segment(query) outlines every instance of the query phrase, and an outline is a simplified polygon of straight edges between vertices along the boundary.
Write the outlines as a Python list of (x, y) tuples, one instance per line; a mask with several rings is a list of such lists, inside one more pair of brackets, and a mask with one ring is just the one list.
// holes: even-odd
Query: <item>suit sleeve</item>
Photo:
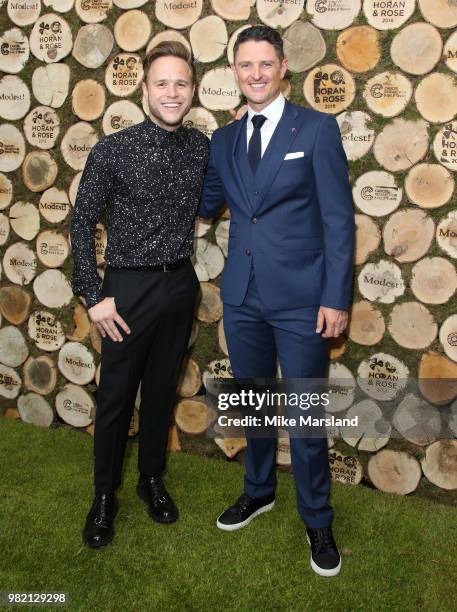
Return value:
[(351, 187), (349, 183), (347, 158), (342, 144), (338, 123), (332, 115), (326, 115), (321, 121), (316, 138), (313, 154), (313, 171), (323, 227), (325, 272), (320, 305), (343, 310), (348, 310), (351, 303), (355, 238), (355, 226)]
[(225, 204), (225, 196), (221, 179), (217, 171), (216, 158), (217, 141), (218, 137), (216, 132), (212, 136), (209, 160), (203, 186), (198, 215), (204, 218), (212, 218), (216, 216), (218, 212)]

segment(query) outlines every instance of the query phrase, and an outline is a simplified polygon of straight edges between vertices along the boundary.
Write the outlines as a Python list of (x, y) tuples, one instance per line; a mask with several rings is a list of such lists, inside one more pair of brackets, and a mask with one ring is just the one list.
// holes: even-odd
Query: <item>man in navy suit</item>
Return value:
[[(354, 219), (346, 158), (335, 117), (288, 103), (280, 93), (280, 83), (287, 70), (281, 37), (277, 31), (266, 26), (254, 26), (241, 32), (234, 47), (234, 71), (238, 84), (248, 103), (248, 109), (243, 118), (216, 131), (212, 137), (210, 157), (199, 214), (205, 218), (214, 217), (226, 202), (231, 213), (228, 257), (221, 284), (221, 295), (224, 305), (224, 324), (232, 370), (236, 379), (275, 378), (278, 358), (284, 379), (326, 379), (328, 363), (328, 338), (339, 336), (347, 325), (352, 286), (354, 239)], [(333, 511), (329, 504), (330, 476), (326, 437), (291, 437), (291, 453), (299, 513), (305, 523), (311, 550), (311, 566), (319, 575), (332, 576), (340, 572), (341, 560), (331, 529)], [(244, 492), (236, 502), (218, 517), (217, 527), (230, 531), (243, 527), (256, 516), (271, 509), (275, 501), (276, 439), (248, 436), (245, 466)]]

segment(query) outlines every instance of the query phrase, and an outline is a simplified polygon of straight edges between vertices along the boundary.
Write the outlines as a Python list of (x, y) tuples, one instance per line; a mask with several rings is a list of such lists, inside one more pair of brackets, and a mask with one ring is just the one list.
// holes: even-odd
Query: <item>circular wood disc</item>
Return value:
[(75, 0), (75, 11), (83, 22), (91, 24), (99, 23), (106, 19), (112, 7), (112, 0)]
[(380, 490), (389, 493), (395, 493), (399, 495), (406, 495), (417, 489), (421, 478), (421, 468), (418, 460), (414, 457), (404, 452), (390, 449), (384, 449), (369, 459), (368, 466), (368, 475), (373, 484)]
[(106, 99), (105, 95), (105, 91), (102, 85), (93, 79), (86, 79), (77, 83), (74, 88), (72, 94), (72, 109), (74, 114), (84, 121), (92, 121), (99, 118), (103, 114)]
[(21, 2), (17, 0), (8, 0), (7, 7), (8, 18), (15, 24), (22, 27), (34, 24), (40, 15), (41, 7), (41, 0), (28, 0)]
[(89, 318), (87, 311), (82, 304), (76, 304), (73, 313), (73, 317), (74, 329), (66, 334), (67, 339), (77, 342), (81, 342), (86, 339), (89, 334), (91, 326)]
[(437, 27), (442, 28), (452, 28), (457, 26), (457, 6), (454, 0), (418, 0), (420, 11), (425, 19)]
[(62, 266), (68, 256), (70, 251), (68, 242), (64, 235), (54, 230), (45, 230), (38, 235), (36, 242), (36, 250), (38, 259), (48, 268), (56, 268)]
[(128, 52), (136, 51), (144, 47), (147, 43), (151, 35), (152, 27), (148, 16), (143, 11), (137, 10), (130, 10), (120, 15), (114, 25), (114, 35), (116, 42), (120, 48)]
[(202, 384), (202, 379), (199, 366), (193, 359), (189, 358), (184, 363), (178, 384), (177, 391), (178, 395), (182, 397), (191, 397), (197, 394)]
[(42, 216), (50, 223), (59, 223), (66, 218), (70, 209), (70, 205), (68, 197), (65, 191), (52, 187), (42, 194), (39, 204), (39, 210)]
[(351, 419), (358, 416), (358, 425), (344, 426), (340, 428), (341, 436), (346, 443), (361, 450), (369, 452), (375, 452), (387, 444), (391, 433), (391, 426), (385, 419), (381, 410), (377, 404), (371, 400), (364, 400), (350, 407), (345, 416), (345, 418)]
[(19, 287), (11, 286), (5, 286), (0, 289), (0, 312), (5, 319), (14, 325), (20, 325), (28, 319), (31, 303), (31, 295)]
[(426, 450), (424, 459), (422, 459), (422, 470), (429, 481), (441, 488), (448, 490), (452, 490), (457, 489), (457, 440), (439, 440), (430, 445)]
[(42, 0), (44, 5), (58, 12), (63, 13), (67, 12), (73, 8), (74, 2), (76, 0)]
[(358, 265), (365, 263), (372, 252), (376, 251), (381, 241), (381, 233), (375, 222), (369, 217), (365, 215), (355, 214), (356, 232), (355, 257), (355, 264)]
[(431, 209), (440, 207), (446, 204), (452, 196), (454, 189), (454, 181), (452, 176), (448, 170), (441, 165), (437, 164), (427, 164), (423, 163), (415, 166), (409, 171), (405, 181), (405, 189), (410, 201), (423, 208)]
[(59, 320), (50, 312), (43, 310), (37, 310), (30, 315), (28, 329), (29, 335), (35, 343), (38, 348), (43, 351), (56, 351), (62, 347), (65, 343), (65, 335)]
[(435, 339), (438, 332), (438, 326), (433, 316), (425, 306), (417, 302), (404, 302), (394, 306), (391, 313), (388, 329), (393, 339), (401, 346), (410, 349), (426, 349)]
[(29, 143), (33, 146), (42, 149), (51, 149), (55, 144), (59, 135), (60, 129), (60, 122), (57, 113), (51, 107), (45, 106), (37, 106), (27, 116), (24, 121), (24, 133)]
[(316, 67), (307, 74), (304, 84), (304, 95), (309, 104), (315, 109), (319, 111), (335, 114), (339, 113), (349, 106), (354, 100), (356, 88), (354, 79), (345, 69), (335, 64), (327, 64)]
[(344, 411), (352, 405), (354, 401), (356, 385), (355, 379), (351, 371), (345, 365), (338, 363), (331, 363), (329, 367), (328, 381), (329, 387), (329, 404), (326, 406), (325, 411), (332, 414)]
[(79, 29), (75, 40), (72, 52), (73, 57), (83, 66), (90, 69), (95, 69), (102, 66), (111, 53), (114, 43), (114, 38), (110, 29), (104, 25), (100, 24), (88, 24)]
[(444, 123), (452, 120), (457, 112), (457, 86), (450, 75), (439, 73), (433, 73), (423, 78), (417, 86), (415, 92), (415, 99), (417, 108), (424, 119), (433, 123)]
[(457, 362), (457, 315), (453, 314), (446, 319), (441, 326), (439, 334), (439, 338), (445, 352), (448, 357)]
[(384, 248), (386, 253), (402, 263), (416, 261), (425, 255), (431, 246), (435, 232), (435, 228), (433, 220), (423, 211), (411, 208), (399, 211), (392, 215), (384, 226), (383, 233)]
[(102, 127), (104, 132), (106, 135), (115, 133), (139, 123), (144, 120), (144, 115), (141, 109), (135, 104), (127, 100), (120, 100), (110, 105), (106, 110), (103, 117)]
[(28, 423), (43, 427), (49, 427), (52, 423), (54, 419), (54, 414), (50, 405), (42, 396), (35, 393), (28, 393), (30, 394), (20, 396), (17, 401), (17, 405), (22, 421)]
[(223, 354), (227, 356), (228, 356), (228, 351), (223, 322), (223, 319), (221, 319), (218, 324), (217, 330), (218, 336), (218, 341), (219, 347)]
[(106, 69), (105, 76), (105, 84), (108, 90), (114, 95), (120, 97), (126, 97), (130, 95), (138, 89), (143, 79), (143, 68), (140, 56), (136, 54), (123, 53), (119, 53), (111, 59)]
[(0, 117), (12, 121), (23, 118), (29, 110), (31, 102), (29, 87), (18, 76), (6, 75), (0, 81)]
[(240, 21), (249, 19), (251, 7), (255, 2), (252, 0), (211, 0), (211, 4), (214, 11), (216, 13), (221, 17), (229, 21)]
[(352, 72), (361, 73), (371, 70), (377, 65), (381, 56), (378, 31), (368, 26), (355, 26), (342, 32), (338, 37), (336, 45), (336, 51), (339, 60), (344, 67)]
[(54, 108), (58, 108), (62, 106), (66, 99), (69, 90), (70, 70), (68, 65), (63, 63), (51, 64), (47, 66), (41, 66), (35, 69), (32, 76), (32, 88), (34, 96), (41, 104), (50, 106)]
[(30, 52), (28, 37), (18, 28), (13, 28), (3, 32), (0, 37), (0, 47), (2, 51), (0, 54), (0, 71), (12, 74), (19, 73), (23, 68), (29, 58)]
[(215, 68), (205, 73), (200, 83), (198, 90), (198, 94), (200, 102), (204, 107), (210, 110), (224, 110), (235, 109), (240, 103), (240, 92), (237, 85), (232, 71), (228, 68)]
[(423, 75), (432, 70), (441, 59), (443, 45), (440, 32), (430, 24), (418, 22), (408, 25), (396, 35), (392, 42), (390, 51), (393, 62), (403, 71), (414, 75)]
[(7, 208), (10, 204), (12, 200), (13, 192), (13, 185), (10, 179), (5, 175), (0, 173), (0, 210)]
[(225, 262), (224, 256), (220, 248), (216, 245), (208, 241), (204, 238), (197, 238), (195, 241), (195, 260), (194, 269), (200, 282), (211, 280), (219, 276), (223, 269)]
[(438, 131), (434, 139), (433, 148), (435, 156), (440, 163), (450, 170), (457, 171), (457, 120), (446, 124)]
[(391, 0), (364, 0), (363, 6), (363, 10), (369, 24), (380, 30), (397, 29), (407, 21), (415, 11), (415, 0), (403, 0), (399, 1)]
[(447, 420), (447, 424), (449, 428), (449, 429), (456, 438), (457, 436), (457, 401), (454, 401), (449, 408), (449, 412)]
[(374, 112), (385, 117), (392, 117), (401, 113), (407, 106), (411, 98), (413, 90), (411, 82), (402, 73), (386, 71), (375, 76), (368, 80), (364, 90), (363, 95), (368, 107)]
[(457, 211), (451, 211), (446, 217), (441, 220), (437, 227), (436, 238), (438, 245), (453, 258), (457, 258)]
[(75, 206), (77, 193), (79, 186), (80, 181), (83, 173), (82, 172), (78, 172), (73, 178), (70, 185), (69, 190), (69, 196), (70, 202), (73, 207)]
[(343, 455), (335, 450), (329, 451), (329, 459), (330, 471), (332, 480), (348, 484), (356, 485), (361, 482), (363, 475), (363, 469), (358, 459), (354, 456), (348, 455)]
[(11, 225), (16, 234), (25, 240), (32, 240), (38, 233), (40, 226), (40, 219), (38, 210), (33, 203), (17, 202), (9, 209), (9, 214)]
[(155, 9), (157, 19), (166, 26), (177, 29), (183, 29), (192, 25), (201, 16), (203, 5), (203, 0), (156, 0)]
[(28, 153), (22, 165), (22, 175), (24, 183), (31, 192), (41, 192), (52, 186), (56, 179), (58, 172), (58, 167), (56, 162), (48, 151), (38, 150)]
[(233, 373), (231, 367), (230, 362), (228, 358), (223, 358), (214, 360), (208, 363), (207, 368), (203, 373), (203, 384), (208, 391), (208, 386), (210, 386), (211, 381), (216, 380), (231, 378), (233, 378)]
[(450, 300), (457, 289), (457, 273), (453, 263), (442, 257), (429, 257), (421, 260), (413, 266), (410, 286), (415, 296), (421, 301), (428, 304), (443, 304)]
[(101, 350), (102, 340), (101, 335), (98, 329), (94, 323), (92, 322), (90, 325), (90, 336), (91, 344), (94, 349), (97, 353), (101, 355)]
[(358, 177), (353, 187), (353, 195), (355, 203), (361, 211), (371, 216), (380, 217), (391, 213), (398, 208), (401, 202), (403, 194), (402, 188), (396, 185), (396, 179), (394, 175), (383, 171), (378, 171), (370, 171)]
[(60, 270), (47, 270), (38, 275), (33, 284), (34, 293), (41, 304), (50, 308), (60, 308), (69, 304), (73, 296), (71, 287), (65, 275)]
[(222, 311), (223, 307), (220, 295), (220, 289), (211, 283), (200, 283), (201, 291), (201, 298), (198, 304), (196, 315), (197, 319), (203, 322), (210, 323), (216, 323), (222, 316)]
[(361, 9), (361, 0), (340, 0), (337, 2), (322, 2), (322, 0), (308, 0), (306, 6), (307, 12), (311, 15), (314, 25), (325, 30), (341, 30), (350, 26), (354, 21)]
[(215, 438), (214, 441), (216, 444), (228, 458), (232, 459), (236, 457), (239, 452), (247, 447), (247, 442), (245, 438)]
[(261, 21), (272, 28), (286, 28), (300, 17), (304, 8), (305, 0), (293, 0), (293, 3), (289, 2), (265, 0), (256, 0), (256, 6), (258, 15)]
[(174, 30), (167, 29), (156, 34), (149, 42), (146, 48), (146, 55), (154, 47), (160, 43), (164, 41), (174, 41), (181, 42), (191, 53), (192, 49), (188, 41), (183, 34)]
[(104, 259), (108, 236), (105, 227), (101, 223), (97, 223), (95, 231), (95, 245), (97, 265), (99, 266), (105, 263), (105, 257)]
[(26, 285), (33, 279), (36, 273), (36, 258), (34, 253), (26, 243), (22, 242), (18, 242), (9, 246), (6, 251), (3, 260), (3, 269), (8, 279), (12, 282), (19, 285)]
[(226, 258), (228, 255), (228, 248), (229, 232), (230, 220), (223, 220), (218, 223), (215, 231), (215, 235), (216, 241), (218, 245)]
[(276, 453), (276, 461), (277, 465), (286, 466), (291, 466), (292, 462), (291, 458), (290, 445), (290, 437), (288, 431), (285, 429), (278, 429), (278, 433)]
[(381, 311), (368, 301), (363, 300), (352, 305), (348, 330), (348, 335), (350, 339), (358, 344), (366, 346), (373, 346), (380, 342), (385, 332), (385, 323)]
[(368, 263), (362, 269), (358, 277), (358, 286), (361, 294), (371, 301), (378, 301), (382, 303), (392, 303), (399, 296), (403, 295), (405, 288), (400, 268), (390, 261), (382, 260), (377, 263)]
[(29, 357), (24, 366), (24, 386), (29, 390), (42, 395), (46, 395), (50, 393), (54, 390), (57, 380), (57, 369), (53, 360), (49, 357), (45, 355), (41, 355), (37, 357)]
[(126, 10), (136, 8), (142, 6), (148, 2), (148, 0), (113, 0), (114, 5), (124, 10)]
[(413, 443), (422, 446), (427, 445), (435, 441), (441, 430), (441, 419), (440, 412), (434, 406), (427, 402), (422, 398), (410, 393), (404, 397), (393, 415), (392, 421), (395, 428), (404, 438)]
[(70, 381), (77, 384), (84, 385), (92, 381), (95, 375), (95, 365), (93, 356), (89, 349), (82, 344), (77, 342), (68, 342), (60, 349), (58, 363), (59, 371)]
[(193, 24), (189, 32), (189, 36), (194, 56), (197, 61), (206, 63), (214, 61), (223, 55), (228, 42), (228, 35), (225, 23), (221, 18), (215, 15), (211, 15), (199, 20)]
[(58, 62), (70, 53), (73, 45), (72, 34), (70, 27), (65, 19), (61, 16), (54, 13), (49, 13), (41, 16), (34, 26), (30, 35), (30, 49), (33, 54), (38, 60), (50, 63)]
[(443, 54), (445, 61), (447, 67), (453, 71), (457, 73), (457, 32), (453, 32), (449, 37), (446, 42), (444, 48)]
[(417, 121), (409, 121), (399, 118), (394, 120), (381, 131), (376, 138), (374, 145), (373, 152), (377, 162), (386, 169), (393, 172), (396, 171), (406, 170), (419, 161), (425, 156), (428, 150), (428, 136), (427, 123), (421, 120)]
[(12, 399), (18, 396), (21, 386), (21, 379), (15, 370), (7, 366), (0, 363), (0, 395), (8, 399)]
[(284, 51), (285, 55), (288, 60), (288, 69), (292, 72), (303, 72), (322, 61), (326, 53), (326, 43), (320, 31), (309, 22), (297, 21), (290, 26), (284, 34)]
[(21, 331), (15, 326), (10, 325), (0, 329), (0, 361), (1, 363), (10, 367), (18, 367), (26, 360), (29, 355), (29, 350)]
[(20, 131), (14, 126), (10, 124), (1, 124), (0, 129), (0, 171), (5, 172), (15, 171), (23, 162), (25, 154), (25, 141)]
[(420, 392), (430, 402), (437, 405), (445, 405), (457, 397), (457, 365), (442, 354), (431, 351), (422, 355), (419, 365), (418, 375)]
[(1, 213), (0, 214), (0, 246), (3, 246), (8, 240), (8, 239), (10, 232), (10, 223), (8, 218), (5, 214)]
[(192, 107), (183, 119), (183, 126), (190, 128), (195, 128), (199, 130), (209, 138), (211, 138), (213, 133), (218, 127), (217, 121), (211, 112), (202, 107)]
[(361, 389), (368, 395), (374, 399), (385, 401), (392, 400), (401, 390), (405, 388), (408, 382), (409, 370), (405, 364), (394, 356), (386, 353), (379, 352), (362, 361), (358, 368), (358, 376), (357, 381)]
[(56, 397), (55, 404), (58, 415), (67, 423), (75, 427), (85, 427), (92, 423), (95, 412), (95, 406), (92, 398), (87, 391), (78, 385), (70, 384), (66, 384)]
[(175, 421), (180, 430), (186, 433), (193, 434), (200, 434), (206, 431), (209, 426), (208, 411), (204, 400), (186, 399), (177, 403), (175, 410)]
[(92, 148), (99, 139), (92, 125), (81, 121), (71, 126), (64, 135), (61, 142), (61, 152), (66, 163), (75, 170), (83, 170), (88, 156)]
[(233, 52), (235, 43), (238, 37), (238, 36), (242, 31), (251, 27), (249, 24), (240, 27), (231, 35), (227, 46), (227, 57), (229, 65), (234, 63), (234, 57)]

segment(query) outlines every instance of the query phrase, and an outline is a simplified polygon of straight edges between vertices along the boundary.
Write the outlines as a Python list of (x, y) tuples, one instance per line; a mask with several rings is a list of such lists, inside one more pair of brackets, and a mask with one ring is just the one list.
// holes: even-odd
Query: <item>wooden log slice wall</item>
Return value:
[[(273, 2), (269, 0), (60, 0), (29, 3), (4, 2), (0, 14), (0, 411), (44, 427), (58, 423), (92, 432), (100, 367), (100, 339), (81, 300), (72, 294), (69, 279), (72, 267), (69, 227), (81, 175), (89, 152), (99, 139), (141, 122), (148, 111), (140, 92), (145, 52), (162, 40), (180, 40), (194, 52), (198, 77), (197, 93), (185, 123), (211, 136), (217, 128), (242, 115), (244, 102), (229, 67), (237, 34), (251, 24), (262, 22), (281, 31), (290, 68), (282, 87), (290, 101), (336, 116), (348, 162), (357, 231), (353, 299), (348, 335), (331, 343), (332, 410), (339, 415), (364, 413), (359, 431), (332, 431), (332, 478), (357, 485), (363, 476), (383, 491), (409, 495), (426, 481), (445, 491), (456, 489), (456, 441), (443, 439), (443, 423), (449, 418), (448, 436), (457, 436), (457, 317), (454, 303), (457, 286), (457, 224), (455, 178), (457, 167), (457, 34), (457, 6), (447, 0), (406, 0), (399, 2), (363, 0)], [(211, 377), (232, 377), (223, 323), (219, 284), (228, 253), (230, 216), (227, 211), (214, 221), (197, 223), (194, 264), (201, 286), (192, 336), (177, 391), (176, 424), (170, 431), (170, 449), (186, 448), (186, 436), (191, 436), (193, 445), (208, 434), (214, 415), (203, 399)], [(232, 458), (244, 450), (247, 440), (219, 431), (213, 441), (222, 455)], [(101, 218), (96, 235), (97, 264), (103, 277), (107, 220)], [(282, 431), (277, 463), (290, 467), (288, 433)], [(383, 402), (395, 402), (393, 421), (384, 418)], [(135, 407), (130, 436), (138, 431), (138, 411)], [(395, 436), (407, 446), (390, 448)], [(394, 390), (381, 383), (396, 378)], [(428, 426), (418, 417), (426, 413)]]

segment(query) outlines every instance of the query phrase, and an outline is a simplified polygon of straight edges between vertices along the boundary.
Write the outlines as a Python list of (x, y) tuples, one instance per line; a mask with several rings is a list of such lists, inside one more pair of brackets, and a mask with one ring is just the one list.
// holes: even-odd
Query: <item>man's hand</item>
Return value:
[(115, 304), (115, 299), (112, 297), (107, 297), (88, 310), (89, 315), (92, 321), (94, 322), (102, 337), (106, 337), (107, 334), (114, 341), (122, 342), (123, 338), (119, 331), (119, 330), (115, 323), (117, 323), (127, 334), (131, 334), (131, 330), (122, 318), (117, 312)]
[(337, 338), (343, 332), (347, 325), (348, 321), (348, 312), (344, 310), (340, 310), (322, 306), (320, 306), (317, 319), (316, 333), (321, 333), (325, 322), (325, 331), (321, 336), (325, 338)]

